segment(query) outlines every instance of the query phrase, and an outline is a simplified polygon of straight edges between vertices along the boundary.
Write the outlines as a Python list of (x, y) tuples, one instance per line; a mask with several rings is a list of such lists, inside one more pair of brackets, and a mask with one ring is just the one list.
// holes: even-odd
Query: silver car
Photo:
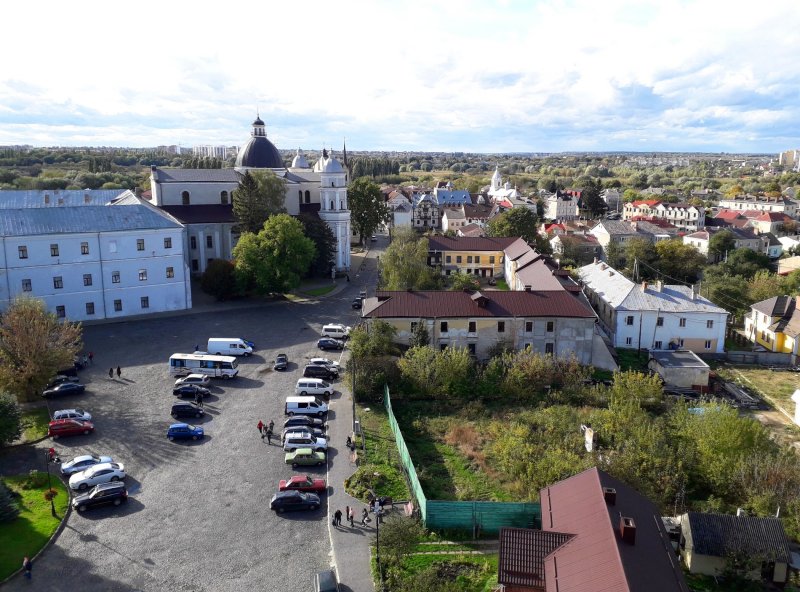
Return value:
[(56, 410), (53, 414), (53, 420), (66, 419), (77, 419), (87, 421), (91, 421), (92, 417), (90, 413), (78, 408), (73, 409)]

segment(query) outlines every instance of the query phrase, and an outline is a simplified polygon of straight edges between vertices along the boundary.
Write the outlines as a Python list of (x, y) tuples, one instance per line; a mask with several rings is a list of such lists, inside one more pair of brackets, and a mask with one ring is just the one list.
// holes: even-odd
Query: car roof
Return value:
[(170, 428), (171, 429), (176, 428), (189, 427), (189, 424), (185, 423), (174, 423), (169, 426)]
[(312, 454), (313, 450), (310, 448), (297, 448), (295, 451), (296, 454)]
[(69, 413), (73, 412), (82, 414), (85, 413), (82, 409), (70, 408), (72, 409), (66, 409), (58, 410), (54, 412), (54, 415), (60, 413)]
[(99, 463), (87, 468), (86, 471), (93, 471), (91, 472), (97, 471), (108, 468), (117, 469), (121, 468), (120, 464), (116, 462), (106, 462), (102, 463)]

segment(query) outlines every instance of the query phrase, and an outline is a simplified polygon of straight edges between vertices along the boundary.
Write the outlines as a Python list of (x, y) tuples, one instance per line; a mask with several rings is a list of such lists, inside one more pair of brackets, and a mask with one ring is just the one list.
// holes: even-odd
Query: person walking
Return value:
[(362, 518), (361, 522), (362, 526), (366, 526), (367, 522), (369, 518), (369, 511), (365, 506), (362, 511)]
[(348, 520), (350, 524), (350, 527), (353, 528), (354, 526), (354, 508), (349, 508), (348, 513)]
[(110, 368), (108, 374), (110, 379), (113, 379), (114, 373), (114, 372), (113, 368)]
[(93, 365), (93, 359), (94, 355), (93, 352), (90, 351), (88, 354), (88, 359), (91, 365), (92, 363)]
[(89, 361), (88, 355), (86, 354), (84, 354), (82, 359), (84, 367), (88, 365)]
[(258, 430), (262, 440), (263, 440), (265, 435), (264, 430), (264, 424), (262, 420), (259, 420), (257, 427)]
[(23, 560), (22, 565), (24, 572), (25, 577), (30, 580), (32, 577), (32, 563), (29, 557), (25, 556)]
[(274, 421), (272, 420), (271, 419), (268, 426), (268, 430), (271, 432), (273, 431), (274, 425)]
[(334, 526), (341, 526), (341, 521), (342, 513), (340, 509), (337, 509), (334, 514)]
[(194, 400), (197, 405), (202, 408), (203, 406), (203, 397), (202, 393), (198, 390), (195, 394), (195, 398)]
[(117, 366), (116, 371), (117, 377), (120, 378), (121, 378), (121, 367), (119, 366)]
[(346, 518), (344, 519), (349, 521), (350, 512), (351, 510), (349, 505), (346, 505), (344, 516)]
[(269, 445), (271, 445), (271, 439), (273, 435), (273, 432), (271, 427), (267, 427), (266, 436), (267, 436), (268, 444)]

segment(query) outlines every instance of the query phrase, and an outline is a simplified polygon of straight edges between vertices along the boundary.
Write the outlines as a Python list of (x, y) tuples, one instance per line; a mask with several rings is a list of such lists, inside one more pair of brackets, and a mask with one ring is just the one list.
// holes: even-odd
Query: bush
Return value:
[(0, 523), (10, 522), (15, 520), (18, 516), (20, 511), (17, 501), (2, 479), (0, 479)]
[(45, 500), (47, 501), (51, 501), (52, 500), (58, 495), (58, 491), (53, 488), (51, 488), (46, 491), (45, 491), (43, 495)]
[(214, 259), (208, 263), (207, 269), (202, 276), (201, 281), (201, 287), (203, 291), (213, 296), (219, 301), (223, 301), (238, 295), (236, 285), (234, 264), (223, 259)]
[(21, 484), (22, 488), (27, 490), (32, 489), (40, 488), (44, 486), (47, 481), (48, 477), (46, 473), (43, 473), (34, 469), (29, 472), (27, 479)]
[(0, 446), (7, 446), (20, 437), (22, 431), (21, 412), (15, 398), (6, 393), (0, 393)]

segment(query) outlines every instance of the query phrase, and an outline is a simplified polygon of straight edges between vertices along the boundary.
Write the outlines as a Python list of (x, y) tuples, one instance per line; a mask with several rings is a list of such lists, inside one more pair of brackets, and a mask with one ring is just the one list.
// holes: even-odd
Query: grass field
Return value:
[(32, 557), (46, 544), (58, 526), (66, 512), (69, 502), (69, 496), (66, 489), (58, 477), (52, 475), (51, 482), (57, 493), (54, 499), (57, 517), (52, 517), (50, 502), (45, 499), (48, 483), (46, 473), (34, 472), (30, 474), (3, 478), (11, 491), (19, 495), (18, 501), (21, 511), (16, 521), (0, 524), (0, 582), (19, 568), (25, 555)]
[(640, 371), (646, 370), (648, 355), (646, 352), (639, 352), (633, 349), (629, 349), (617, 348), (616, 351), (621, 372), (632, 370)]
[(745, 386), (754, 387), (759, 391), (772, 399), (785, 410), (793, 414), (795, 405), (790, 399), (796, 389), (800, 387), (800, 374), (793, 372), (777, 372), (763, 368), (751, 366), (736, 366), (724, 365), (715, 370), (719, 376), (730, 381), (744, 384)]
[(48, 432), (48, 426), (50, 419), (47, 407), (41, 407), (22, 412), (22, 435), (19, 443), (30, 442), (46, 436)]
[(313, 288), (303, 288), (299, 290), (302, 294), (314, 297), (319, 297), (324, 295), (332, 291), (336, 287), (335, 283), (330, 285)]
[(403, 562), (403, 570), (410, 575), (423, 571), (432, 566), (436, 566), (442, 578), (453, 579), (459, 584), (459, 589), (465, 592), (489, 592), (497, 583), (497, 572), (499, 557), (496, 553), (481, 555), (452, 555), (448, 554), (434, 555), (408, 555)]

